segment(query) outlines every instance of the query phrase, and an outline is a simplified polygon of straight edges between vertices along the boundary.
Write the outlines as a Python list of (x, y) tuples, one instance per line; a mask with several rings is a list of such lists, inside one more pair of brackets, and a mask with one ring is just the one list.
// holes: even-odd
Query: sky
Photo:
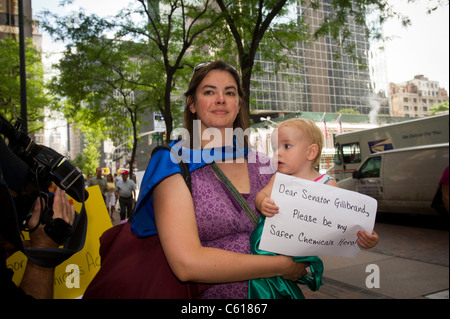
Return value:
[[(393, 38), (386, 43), (386, 66), (388, 82), (402, 83), (412, 79), (418, 74), (422, 74), (430, 80), (439, 82), (440, 86), (444, 88), (449, 92), (449, 11), (448, 0), (443, 0), (447, 5), (428, 15), (427, 10), (428, 0), (419, 0), (411, 4), (404, 0), (388, 0), (394, 7), (411, 19), (412, 25), (405, 29), (398, 21), (388, 21), (384, 27), (384, 35)], [(34, 17), (38, 16), (40, 11), (47, 8), (60, 14), (74, 10), (80, 7), (84, 8), (88, 13), (95, 13), (101, 15), (113, 15), (123, 7), (130, 0), (74, 0), (73, 5), (67, 8), (62, 8), (58, 6), (61, 0), (32, 0), (33, 13)], [(50, 37), (41, 30), (43, 34), (43, 48), (45, 55), (44, 60), (55, 61), (58, 55), (50, 53), (60, 50), (62, 44), (56, 45), (52, 42)]]

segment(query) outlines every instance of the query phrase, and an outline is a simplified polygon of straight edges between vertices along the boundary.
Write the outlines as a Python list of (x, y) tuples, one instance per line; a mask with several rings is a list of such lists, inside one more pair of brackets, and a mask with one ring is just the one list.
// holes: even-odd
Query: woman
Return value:
[[(292, 280), (296, 280), (306, 274), (304, 263), (295, 263), (291, 257), (275, 256), (250, 255), (249, 239), (254, 227), (252, 223), (220, 181), (215, 176), (210, 165), (191, 165), (192, 194), (180, 174), (173, 174), (158, 181), (152, 189), (152, 207), (154, 216), (147, 216), (141, 209), (146, 203), (138, 202), (136, 212), (132, 222), (132, 230), (139, 235), (150, 235), (153, 227), (157, 229), (166, 258), (174, 274), (182, 281), (209, 283), (215, 284), (203, 293), (203, 298), (247, 298), (248, 280), (256, 278), (279, 276)], [(190, 135), (191, 145), (199, 144), (202, 149), (217, 144), (217, 136), (221, 137), (222, 147), (234, 140), (230, 136), (236, 127), (245, 130), (248, 126), (248, 112), (243, 102), (243, 94), (239, 76), (235, 68), (221, 61), (202, 63), (196, 67), (186, 94), (185, 125)], [(250, 161), (250, 153), (246, 157), (216, 163), (240, 193), (244, 195), (254, 210), (254, 197), (268, 182), (271, 175), (261, 173), (259, 162)], [(194, 125), (194, 120), (200, 121), (200, 125)], [(166, 163), (161, 163), (161, 168), (165, 167)], [(147, 225), (154, 222), (153, 226)]]
[(107, 175), (107, 186), (108, 188), (106, 192), (105, 190), (105, 198), (106, 206), (109, 212), (111, 220), (114, 221), (114, 217), (113, 217), (115, 210), (115, 204), (116, 200), (115, 195), (115, 183), (112, 175), (111, 173)]

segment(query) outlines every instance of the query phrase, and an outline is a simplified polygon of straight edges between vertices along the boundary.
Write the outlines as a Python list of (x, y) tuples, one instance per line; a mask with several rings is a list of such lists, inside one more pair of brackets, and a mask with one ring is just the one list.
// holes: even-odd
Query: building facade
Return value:
[[(19, 15), (18, 0), (0, 0), (0, 39), (2, 39), (9, 35), (9, 36), (13, 36), (16, 40), (19, 40)], [(31, 0), (23, 0), (24, 28), (24, 32), (25, 38), (33, 37), (33, 43), (37, 50), (41, 50), (42, 46), (42, 36), (39, 32), (39, 25), (38, 21), (32, 19), (32, 7)]]
[(441, 103), (449, 101), (447, 90), (439, 87), (439, 82), (430, 80), (423, 75), (416, 75), (413, 79), (401, 84), (390, 83), (390, 97), (392, 112), (392, 116), (409, 117), (423, 117), (431, 114), (430, 108)]
[[(274, 73), (274, 61), (265, 61), (257, 57), (256, 62), (261, 64), (263, 71), (262, 75), (255, 75), (253, 80), (252, 93), (255, 103), (251, 107), (251, 111), (258, 113), (277, 112), (319, 112), (336, 113), (343, 109), (352, 109), (362, 114), (369, 114), (373, 108), (371, 101), (375, 92), (368, 67), (363, 68), (348, 55), (342, 54), (338, 62), (333, 58), (344, 49), (330, 35), (322, 37), (313, 43), (298, 42), (294, 49), (286, 53), (294, 61), (293, 66), (282, 72)], [(359, 59), (360, 63), (368, 66), (370, 47), (364, 28), (358, 25), (350, 18), (349, 27), (352, 34), (346, 44), (354, 46), (354, 53)], [(299, 2), (296, 7), (298, 19), (304, 19), (311, 26), (312, 30), (318, 28), (325, 18), (331, 14), (331, 0), (322, 0), (319, 9), (312, 9), (304, 6)], [(377, 112), (386, 115), (390, 114), (386, 91), (378, 98)]]

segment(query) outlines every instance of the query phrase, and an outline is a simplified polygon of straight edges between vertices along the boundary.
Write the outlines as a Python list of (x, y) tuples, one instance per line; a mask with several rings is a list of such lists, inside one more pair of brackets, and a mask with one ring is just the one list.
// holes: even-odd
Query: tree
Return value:
[[(343, 47), (342, 52), (361, 62), (359, 57), (354, 54), (354, 46), (347, 44), (346, 39), (351, 36), (348, 22), (350, 18), (367, 31), (367, 35), (378, 38), (381, 36), (380, 25), (389, 18), (396, 17), (401, 19), (405, 25), (409, 25), (409, 20), (397, 12), (393, 11), (387, 0), (352, 0), (326, 1), (331, 4), (332, 10), (329, 15), (323, 17), (319, 27), (312, 28), (304, 19), (288, 16), (289, 8), (300, 3), (305, 8), (315, 10), (319, 9), (323, 0), (250, 0), (246, 1), (238, 0), (216, 0), (225, 18), (229, 32), (234, 40), (234, 47), (238, 54), (238, 60), (242, 73), (243, 88), (247, 97), (247, 105), (250, 100), (250, 92), (251, 80), (255, 65), (255, 55), (259, 54), (276, 62), (278, 68), (290, 63), (281, 52), (291, 49), (295, 42), (304, 42), (313, 41), (325, 35), (329, 35)], [(372, 24), (368, 25), (366, 18), (368, 13), (376, 13)], [(229, 50), (230, 44), (228, 43), (224, 50)], [(341, 56), (335, 55), (337, 61)]]
[[(94, 15), (88, 16), (81, 12), (71, 16), (59, 18), (48, 12), (44, 13), (47, 19), (43, 21), (43, 27), (58, 39), (67, 41), (67, 48), (63, 59), (59, 66), (61, 74), (53, 80), (51, 88), (62, 96), (70, 96), (70, 102), (66, 114), (77, 114), (73, 121), (82, 120), (86, 123), (95, 123), (100, 126), (90, 124), (89, 127), (104, 130), (109, 118), (115, 123), (114, 127), (116, 132), (120, 122), (126, 129), (128, 122), (133, 131), (133, 145), (132, 162), (137, 148), (139, 117), (146, 102), (149, 109), (157, 109), (162, 113), (166, 126), (167, 137), (173, 131), (173, 107), (171, 96), (176, 87), (175, 83), (192, 70), (194, 58), (186, 58), (186, 53), (203, 32), (215, 24), (220, 18), (216, 15), (211, 15), (209, 8), (211, 1), (192, 0), (162, 1), (151, 1), (139, 0), (139, 6), (124, 9), (114, 17), (102, 19)], [(112, 106), (120, 104), (127, 113), (121, 112)], [(114, 32), (114, 37), (104, 38), (100, 35)], [(163, 14), (159, 14), (159, 5), (166, 10)], [(134, 92), (134, 102), (130, 102), (131, 92)], [(118, 121), (116, 115), (122, 116), (122, 121)], [(109, 96), (115, 91), (117, 96)], [(137, 20), (136, 14), (142, 18)]]
[[(166, 124), (167, 136), (171, 134), (173, 127), (173, 113), (176, 108), (171, 97), (181, 82), (185, 83), (195, 64), (201, 59), (199, 52), (218, 52), (228, 60), (237, 53), (237, 62), (241, 69), (244, 89), (249, 103), (252, 74), (255, 70), (255, 55), (260, 54), (264, 57), (276, 58), (277, 64), (289, 64), (282, 52), (291, 49), (295, 42), (313, 40), (325, 35), (331, 35), (343, 48), (343, 54), (352, 55), (354, 48), (345, 41), (352, 34), (348, 29), (348, 19), (353, 19), (366, 30), (368, 35), (379, 36), (379, 25), (389, 17), (401, 15), (392, 11), (386, 0), (341, 0), (337, 1), (325, 0), (333, 6), (329, 15), (323, 17), (320, 27), (312, 28), (302, 19), (288, 16), (291, 7), (298, 4), (296, 0), (208, 0), (137, 0), (135, 6), (124, 9), (116, 16), (106, 19), (80, 14), (56, 19), (55, 27), (45, 20), (42, 26), (62, 40), (69, 40), (68, 51), (81, 49), (77, 43), (89, 44), (105, 33), (114, 33), (114, 37), (104, 41), (102, 45), (96, 46), (98, 54), (110, 51), (106, 48), (118, 41), (124, 41), (125, 37), (140, 46), (141, 51), (138, 55), (140, 82), (130, 81), (151, 92), (151, 105), (162, 113)], [(302, 0), (298, 2), (313, 9), (318, 9), (322, 0)], [(369, 26), (366, 20), (367, 12), (377, 12), (377, 22)], [(90, 94), (94, 97), (99, 92), (90, 88), (91, 92), (83, 91), (84, 96)], [(81, 86), (86, 79), (79, 77), (73, 86)], [(97, 72), (94, 63), (90, 68), (90, 72)], [(67, 67), (67, 77), (71, 79), (70, 69)], [(129, 112), (130, 126), (133, 119)], [(95, 57), (95, 51), (90, 54)]]
[[(13, 38), (8, 36), (0, 41), (0, 112), (7, 120), (17, 120), (20, 116), (20, 78), (19, 43)], [(43, 109), (50, 101), (44, 92), (43, 71), (40, 53), (33, 47), (31, 39), (27, 39), (25, 51), (26, 57), (27, 88), (28, 122), (29, 132), (36, 131), (43, 127), (44, 114)]]
[[(54, 93), (69, 98), (62, 109), (67, 118), (76, 123), (82, 124), (80, 128), (84, 133), (96, 133), (97, 137), (123, 141), (123, 135), (128, 139), (131, 134), (132, 148), (131, 163), (133, 163), (136, 155), (140, 122), (140, 115), (145, 111), (152, 109), (152, 89), (157, 85), (142, 79), (140, 57), (147, 47), (139, 43), (121, 40), (115, 41), (91, 34), (92, 30), (101, 30), (101, 20), (97, 20), (96, 27), (85, 33), (83, 38), (79, 39), (68, 48), (58, 66), (61, 75), (53, 78), (49, 86)], [(90, 19), (83, 15), (82, 20), (86, 23)], [(134, 166), (130, 165), (131, 174)], [(78, 27), (82, 28), (83, 24)]]
[(440, 112), (449, 112), (449, 102), (444, 102), (440, 103), (431, 107), (430, 109), (430, 113), (433, 115), (434, 115)]
[[(164, 118), (167, 136), (170, 136), (173, 129), (173, 121), (171, 96), (176, 84), (177, 75), (183, 78), (183, 68), (190, 66), (192, 70), (195, 53), (190, 58), (186, 58), (187, 52), (197, 41), (197, 45), (202, 46), (200, 35), (215, 25), (221, 19), (220, 15), (215, 14), (211, 9), (212, 0), (166, 0), (156, 1), (138, 0), (141, 6), (138, 10), (128, 9), (123, 11), (115, 22), (111, 22), (111, 26), (119, 29), (121, 34), (128, 34), (135, 38), (140, 36), (147, 41), (149, 46), (154, 46), (159, 52), (159, 56), (154, 54), (147, 56), (145, 60), (152, 60), (156, 62), (155, 69), (163, 70), (165, 79), (164, 87), (161, 97), (163, 103), (158, 106)], [(132, 14), (134, 12), (144, 18), (145, 23), (135, 24)], [(160, 14), (160, 7), (165, 11)], [(118, 19), (125, 16), (126, 20)]]
[(79, 153), (73, 161), (74, 165), (82, 170), (86, 176), (86, 178), (88, 174), (95, 174), (96, 170), (99, 165), (100, 152), (98, 150), (99, 143), (90, 142), (86, 146), (81, 153)]
[(275, 26), (271, 29), (271, 25), (275, 18), (283, 16), (288, 13), (287, 5), (296, 1), (294, 0), (266, 1), (262, 0), (241, 1), (235, 0), (217, 0), (217, 3), (225, 18), (234, 42), (234, 46), (237, 50), (239, 63), (242, 74), (242, 83), (248, 106), (250, 99), (250, 94), (251, 78), (254, 65), (255, 56), (259, 49), (260, 44), (267, 31), (271, 30), (272, 39), (272, 43), (284, 43), (287, 47), (290, 42), (284, 41), (287, 36), (291, 35), (291, 40), (301, 39), (293, 36), (300, 33), (292, 32), (296, 26), (291, 23)]

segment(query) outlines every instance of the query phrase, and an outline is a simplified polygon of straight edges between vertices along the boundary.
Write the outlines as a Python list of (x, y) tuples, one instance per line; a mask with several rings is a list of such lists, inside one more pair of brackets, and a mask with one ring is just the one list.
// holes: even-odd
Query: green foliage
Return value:
[(443, 102), (441, 103), (440, 103), (431, 107), (430, 109), (430, 113), (433, 115), (440, 112), (449, 112), (449, 102)]
[(339, 113), (344, 114), (360, 114), (360, 112), (355, 110), (356, 109), (349, 108), (345, 108), (347, 109), (341, 109), (337, 112)]
[[(318, 25), (311, 25), (307, 18), (297, 14), (297, 4), (301, 4), (303, 10), (319, 10), (323, 3), (319, 0), (215, 0), (137, 0), (113, 17), (103, 18), (93, 15), (87, 15), (82, 11), (63, 17), (58, 17), (48, 12), (42, 26), (57, 39), (65, 41), (67, 46), (64, 57), (58, 66), (60, 75), (52, 80), (50, 87), (52, 91), (68, 99), (61, 104), (66, 116), (76, 122), (82, 123), (85, 131), (96, 131), (113, 138), (122, 135), (132, 136), (135, 149), (142, 113), (157, 109), (164, 117), (169, 136), (175, 122), (180, 122), (177, 117), (182, 114), (183, 102), (172, 97), (181, 95), (186, 87), (194, 66), (201, 61), (219, 58), (226, 60), (240, 67), (244, 90), (249, 103), (252, 72), (261, 72), (261, 66), (255, 63), (255, 57), (274, 62), (274, 73), (298, 66), (288, 58), (287, 52), (294, 49), (297, 43), (307, 44), (324, 36), (330, 36), (343, 48), (334, 58), (351, 57), (363, 69), (366, 63), (347, 40), (351, 35), (348, 22), (352, 20), (366, 30), (366, 35), (379, 38), (382, 23), (393, 17), (401, 19), (406, 26), (410, 20), (393, 11), (387, 0), (331, 0), (331, 11), (322, 18)], [(374, 17), (371, 21), (367, 20), (368, 13)]]
[[(17, 120), (20, 116), (20, 72), (19, 49), (19, 43), (10, 36), (0, 40), (0, 112), (7, 120)], [(44, 115), (43, 109), (49, 102), (49, 98), (44, 94), (43, 69), (39, 52), (33, 47), (31, 39), (27, 38), (25, 52), (27, 83), (27, 92), (28, 128), (29, 132), (36, 131), (42, 127)]]
[(81, 169), (86, 177), (89, 174), (95, 175), (96, 169), (99, 165), (100, 152), (98, 150), (98, 143), (88, 143), (81, 153), (79, 153), (73, 161), (73, 164), (77, 167)]

